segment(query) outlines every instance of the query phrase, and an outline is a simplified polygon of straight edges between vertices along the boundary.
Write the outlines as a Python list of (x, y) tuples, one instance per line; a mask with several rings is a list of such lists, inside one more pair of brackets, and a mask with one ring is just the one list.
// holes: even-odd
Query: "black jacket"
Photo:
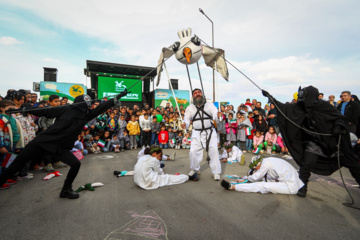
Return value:
[(95, 109), (89, 109), (86, 104), (86, 103), (74, 105), (69, 105), (56, 107), (46, 108), (41, 109), (37, 108), (29, 112), (36, 116), (44, 116), (48, 118), (56, 118), (54, 124), (44, 131), (39, 134), (33, 141), (34, 141), (47, 151), (53, 154), (59, 153), (70, 150), (73, 148), (74, 143), (84, 127), (88, 121), (94, 118), (105, 111), (110, 108), (114, 105), (114, 100), (112, 99), (101, 104)]
[[(360, 109), (359, 105), (355, 102), (353, 101), (349, 101), (345, 108), (345, 113), (344, 115), (349, 122), (349, 123), (357, 125), (357, 124), (359, 120)], [(343, 104), (343, 102), (341, 102), (337, 107), (338, 110), (341, 111), (341, 108)]]

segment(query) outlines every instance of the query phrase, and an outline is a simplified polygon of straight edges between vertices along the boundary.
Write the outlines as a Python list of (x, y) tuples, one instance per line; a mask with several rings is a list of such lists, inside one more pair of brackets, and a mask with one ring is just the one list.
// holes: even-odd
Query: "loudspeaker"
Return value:
[(144, 86), (143, 84), (144, 88), (144, 93), (149, 93), (150, 91), (150, 80), (144, 80), (143, 82)]
[[(178, 79), (170, 79), (171, 83), (172, 86), (174, 90), (178, 90)], [(171, 87), (169, 84), (169, 89), (171, 89)]]
[(45, 68), (44, 66), (44, 81), (51, 82), (57, 82), (57, 69), (55, 68)]

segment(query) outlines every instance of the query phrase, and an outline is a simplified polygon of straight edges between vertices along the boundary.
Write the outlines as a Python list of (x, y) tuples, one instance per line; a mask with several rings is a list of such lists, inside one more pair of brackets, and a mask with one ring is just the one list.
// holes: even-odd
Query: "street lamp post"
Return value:
[[(199, 8), (199, 11), (211, 22), (212, 26), (212, 46), (214, 49), (214, 24), (212, 20), (207, 16), (201, 8)], [(215, 70), (213, 67), (213, 102), (215, 102)]]

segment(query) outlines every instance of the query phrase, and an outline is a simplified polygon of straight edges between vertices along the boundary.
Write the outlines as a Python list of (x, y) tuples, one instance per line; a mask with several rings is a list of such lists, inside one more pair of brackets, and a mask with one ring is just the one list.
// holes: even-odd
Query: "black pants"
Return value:
[[(299, 176), (299, 177), (303, 182), (306, 186), (308, 182), (311, 175), (311, 170), (316, 163), (319, 157), (319, 156), (313, 153), (308, 152), (304, 152), (303, 163), (302, 167), (300, 167)], [(342, 156), (340, 160), (340, 164), (343, 166), (348, 168), (351, 174), (358, 184), (360, 184), (360, 164), (358, 161), (350, 159), (344, 156)]]
[(150, 131), (148, 132), (143, 131), (143, 136), (142, 145), (148, 146), (147, 145), (151, 146), (150, 145), (151, 132)]
[[(11, 177), (23, 167), (26, 162), (30, 162), (40, 157), (45, 153), (51, 154), (41, 147), (35, 142), (31, 141), (21, 152), (13, 162), (0, 176), (0, 187)], [(67, 176), (65, 180), (64, 187), (70, 187), (77, 175), (81, 165), (80, 161), (69, 151), (65, 151), (56, 155), (52, 155), (53, 159), (58, 161), (62, 161), (70, 166), (70, 169)]]

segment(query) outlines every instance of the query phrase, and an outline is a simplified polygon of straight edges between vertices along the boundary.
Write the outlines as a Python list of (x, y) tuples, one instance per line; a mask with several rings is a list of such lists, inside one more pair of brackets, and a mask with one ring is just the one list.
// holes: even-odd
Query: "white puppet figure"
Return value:
[(300, 179), (297, 171), (291, 164), (286, 161), (282, 159), (273, 157), (265, 158), (259, 156), (255, 156), (252, 160), (251, 164), (249, 165), (250, 169), (249, 176), (246, 176), (238, 180), (232, 184), (224, 180), (221, 181), (221, 186), (229, 190), (233, 190), (241, 192), (253, 192), (268, 193), (291, 194), (297, 194), (298, 191), (304, 184)]
[(141, 157), (137, 162), (134, 168), (134, 182), (140, 187), (146, 190), (156, 189), (160, 187), (178, 184), (184, 183), (191, 178), (187, 175), (183, 174), (177, 175), (165, 174), (161, 166), (160, 162), (162, 159), (162, 149), (158, 146), (153, 145), (149, 148), (145, 148), (144, 156)]
[(241, 166), (245, 164), (245, 156), (239, 148), (231, 143), (232, 142), (226, 142), (223, 146), (224, 149), (222, 154), (220, 157), (220, 161), (225, 163), (229, 162), (230, 163), (235, 162), (239, 162)]

